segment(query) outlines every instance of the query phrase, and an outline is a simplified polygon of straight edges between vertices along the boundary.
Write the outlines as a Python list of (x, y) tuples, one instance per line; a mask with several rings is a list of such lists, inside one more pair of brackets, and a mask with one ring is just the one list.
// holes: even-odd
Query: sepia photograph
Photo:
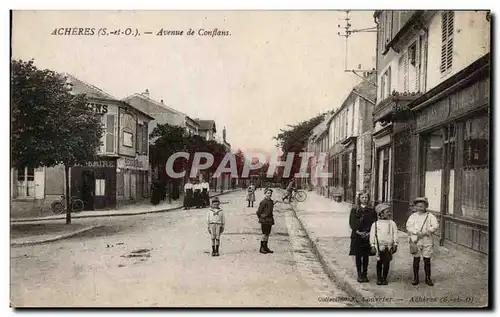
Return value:
[(10, 130), (9, 185), (10, 200), (9, 293), (10, 308), (125, 308), (129, 307), (194, 308), (486, 308), (492, 305), (490, 290), (490, 213), (493, 209), (490, 162), (492, 157), (491, 66), (492, 11), (488, 10), (15, 10), (10, 10)]

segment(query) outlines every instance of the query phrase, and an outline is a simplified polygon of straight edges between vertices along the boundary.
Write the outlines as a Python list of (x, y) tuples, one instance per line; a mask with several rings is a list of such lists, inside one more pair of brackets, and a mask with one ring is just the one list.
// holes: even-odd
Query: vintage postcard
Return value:
[(489, 307), (491, 300), (489, 294), (489, 246), (491, 115), (491, 11), (415, 10), (337, 11), (333, 10), (159, 11), (59, 11), (12, 10), (11, 14), (10, 193), (10, 307), (311, 307), (334, 308), (369, 307)]

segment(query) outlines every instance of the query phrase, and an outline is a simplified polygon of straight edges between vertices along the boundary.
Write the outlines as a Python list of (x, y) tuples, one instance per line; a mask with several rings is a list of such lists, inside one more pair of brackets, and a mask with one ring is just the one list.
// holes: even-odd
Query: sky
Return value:
[[(227, 132), (227, 141), (231, 143), (233, 152), (240, 148), (245, 152), (270, 152), (276, 150), (274, 137), (284, 128), (339, 106), (352, 88), (361, 81), (356, 75), (344, 71), (347, 55), (347, 69), (371, 69), (375, 67), (375, 33), (356, 33), (349, 37), (347, 51), (344, 37), (338, 36), (338, 24), (343, 25), (346, 13), (342, 11), (288, 11), (14, 11), (12, 21), (12, 57), (16, 59), (34, 59), (37, 66), (71, 74), (106, 91), (119, 99), (148, 89), (151, 97), (195, 118), (215, 120), (219, 135), (225, 125)], [(70, 28), (74, 27), (112, 30), (130, 28), (140, 36), (50, 35), (57, 28)], [(349, 15), (353, 29), (374, 27), (373, 11), (351, 11)], [(230, 32), (228, 36), (199, 36), (197, 31), (215, 29)], [(184, 36), (155, 35), (161, 30), (184, 30)], [(197, 34), (191, 36), (185, 35), (190, 28)]]

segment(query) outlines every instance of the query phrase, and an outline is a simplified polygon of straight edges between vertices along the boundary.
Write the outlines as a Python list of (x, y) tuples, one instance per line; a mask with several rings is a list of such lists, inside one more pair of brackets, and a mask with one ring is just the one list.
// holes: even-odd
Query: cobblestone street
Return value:
[[(256, 208), (247, 208), (243, 192), (221, 196), (222, 206), (226, 212), (227, 224), (221, 242), (221, 257), (210, 257), (210, 242), (205, 223), (205, 210), (178, 211), (138, 216), (78, 219), (74, 223), (98, 224), (102, 226), (99, 230), (66, 240), (40, 245), (11, 248), (11, 302), (14, 307), (48, 306), (160, 306), (192, 307), (207, 306), (312, 306), (335, 307), (349, 305), (349, 300), (336, 301), (341, 297), (348, 298), (346, 294), (331, 283), (314, 254), (305, 234), (293, 213), (286, 205), (280, 205), (275, 212), (276, 225), (272, 231), (269, 245), (276, 253), (263, 255), (258, 253), (260, 230), (255, 214)], [(263, 191), (257, 191), (257, 203), (263, 196)]]

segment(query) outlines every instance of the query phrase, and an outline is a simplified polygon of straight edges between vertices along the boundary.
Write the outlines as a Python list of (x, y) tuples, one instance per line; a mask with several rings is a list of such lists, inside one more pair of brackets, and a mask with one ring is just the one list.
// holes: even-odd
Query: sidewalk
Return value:
[[(105, 217), (116, 216), (127, 216), (170, 211), (182, 208), (183, 203), (182, 198), (171, 203), (165, 202), (155, 205), (145, 203), (128, 205), (118, 209), (94, 211), (83, 211), (79, 213), (72, 213), (72, 219), (79, 218)], [(42, 221), (57, 220), (66, 218), (66, 214), (62, 214), (58, 215), (52, 215), (43, 217), (21, 218), (11, 218), (11, 224), (21, 223), (25, 222)], [(233, 192), (237, 190), (228, 190), (222, 193), (218, 192), (213, 192), (210, 194), (210, 198)]]
[(388, 279), (390, 284), (386, 286), (376, 286), (375, 257), (371, 257), (368, 272), (369, 283), (360, 284), (356, 280), (356, 270), (353, 257), (348, 255), (350, 242), (350, 230), (348, 222), (351, 205), (344, 203), (338, 203), (318, 195), (313, 192), (308, 192), (308, 199), (303, 203), (299, 203), (294, 209), (298, 218), (308, 235), (318, 256), (329, 276), (333, 279), (362, 305), (367, 306), (390, 307), (479, 307), (487, 305), (488, 297), (488, 262), (485, 257), (473, 255), (447, 249), (436, 245), (432, 261), (432, 277), (435, 284), (432, 288), (424, 283), (423, 261), (420, 266), (421, 270), (420, 277), (422, 282), (417, 286), (411, 286), (413, 259), (409, 252), (406, 233), (399, 231), (399, 248), (392, 261)]

